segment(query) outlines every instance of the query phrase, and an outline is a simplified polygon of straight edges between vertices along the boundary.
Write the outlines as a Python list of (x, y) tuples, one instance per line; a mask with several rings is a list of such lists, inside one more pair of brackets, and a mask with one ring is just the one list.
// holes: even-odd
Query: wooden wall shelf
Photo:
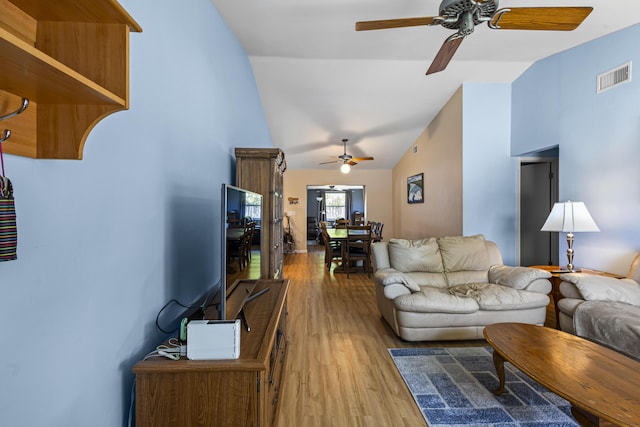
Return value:
[(35, 158), (68, 159), (81, 159), (85, 140), (91, 130), (101, 119), (114, 112), (129, 108), (129, 32), (143, 30), (115, 0), (97, 0), (85, 4), (72, 0), (58, 0), (54, 7), (47, 0), (0, 0), (0, 115), (19, 107), (22, 96), (29, 99), (30, 104), (26, 111), (2, 123), (0, 127), (11, 129), (12, 137), (3, 144), (3, 152)]

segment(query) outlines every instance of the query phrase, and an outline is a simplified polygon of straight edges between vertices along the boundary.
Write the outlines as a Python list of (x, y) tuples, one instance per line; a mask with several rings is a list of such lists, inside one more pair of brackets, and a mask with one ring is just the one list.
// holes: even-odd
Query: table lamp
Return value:
[(546, 221), (540, 231), (561, 232), (567, 232), (567, 257), (568, 259), (567, 270), (575, 273), (573, 262), (574, 252), (573, 248), (574, 232), (596, 232), (600, 231), (583, 202), (574, 202), (569, 201), (565, 202), (559, 202), (555, 203)]

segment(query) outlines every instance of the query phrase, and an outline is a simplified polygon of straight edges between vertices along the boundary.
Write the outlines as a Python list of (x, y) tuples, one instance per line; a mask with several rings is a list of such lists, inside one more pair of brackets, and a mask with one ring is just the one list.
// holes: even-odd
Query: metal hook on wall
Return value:
[(11, 135), (11, 130), (7, 129), (6, 128), (3, 132), (2, 136), (0, 136), (0, 143), (2, 143), (9, 139)]
[(22, 103), (20, 107), (15, 111), (11, 113), (1, 116), (0, 117), (0, 121), (2, 121), (13, 117), (25, 111), (29, 104), (29, 100), (26, 98), (22, 98)]

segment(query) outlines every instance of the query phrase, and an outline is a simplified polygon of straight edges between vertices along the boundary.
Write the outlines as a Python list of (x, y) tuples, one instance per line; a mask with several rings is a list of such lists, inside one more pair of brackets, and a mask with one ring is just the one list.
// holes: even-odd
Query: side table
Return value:
[[(554, 305), (555, 321), (556, 329), (559, 329), (559, 324), (558, 319), (559, 315), (558, 302), (562, 297), (559, 290), (560, 283), (562, 282), (561, 275), (564, 274), (570, 273), (570, 271), (565, 270), (560, 266), (534, 265), (530, 268), (535, 268), (547, 271), (551, 273), (552, 277), (549, 279), (552, 285), (552, 289), (550, 295), (553, 301)], [(622, 276), (606, 272), (595, 270), (582, 268), (579, 272), (588, 274), (599, 275), (616, 278), (625, 278)]]

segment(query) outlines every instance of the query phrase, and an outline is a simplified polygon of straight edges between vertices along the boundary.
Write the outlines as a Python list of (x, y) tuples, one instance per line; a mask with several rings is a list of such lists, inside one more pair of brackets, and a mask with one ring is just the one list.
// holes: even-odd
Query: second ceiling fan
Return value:
[(351, 155), (347, 154), (346, 148), (346, 144), (349, 140), (345, 138), (346, 139), (342, 139), (343, 145), (343, 154), (336, 156), (337, 160), (334, 160), (326, 162), (321, 162), (318, 164), (342, 163), (341, 170), (343, 173), (347, 173), (350, 171), (350, 167), (355, 165), (359, 162), (363, 161), (374, 160), (374, 157), (354, 157)]
[(475, 26), (486, 21), (491, 29), (537, 30), (571, 31), (578, 27), (591, 12), (593, 7), (523, 7), (498, 9), (498, 0), (443, 0), (440, 5), (439, 16), (394, 19), (356, 22), (356, 31), (383, 29), (416, 26), (429, 26), (440, 25), (449, 29), (459, 30), (446, 39), (426, 73), (428, 75), (444, 70), (452, 58), (464, 38), (473, 33)]

